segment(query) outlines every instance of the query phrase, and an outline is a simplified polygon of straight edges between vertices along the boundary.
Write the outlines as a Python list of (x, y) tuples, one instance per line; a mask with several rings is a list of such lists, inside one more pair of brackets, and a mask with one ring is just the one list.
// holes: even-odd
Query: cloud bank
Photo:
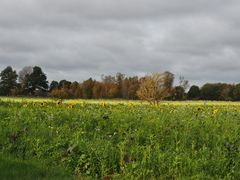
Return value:
[(226, 82), (235, 83), (240, 82), (240, 23), (239, 19), (240, 11), (240, 1), (231, 0), (227, 1), (219, 0), (170, 0), (166, 1), (160, 0), (90, 0), (86, 1), (82, 0), (0, 0), (0, 68), (2, 69), (8, 65), (11, 65), (18, 70), (27, 65), (37, 65), (42, 67), (50, 80), (57, 80), (64, 79), (81, 81), (89, 77), (99, 79), (102, 74), (113, 74), (120, 72), (130, 75), (144, 75), (145, 73), (169, 70), (177, 76), (183, 75), (192, 84), (201, 84), (205, 82)]

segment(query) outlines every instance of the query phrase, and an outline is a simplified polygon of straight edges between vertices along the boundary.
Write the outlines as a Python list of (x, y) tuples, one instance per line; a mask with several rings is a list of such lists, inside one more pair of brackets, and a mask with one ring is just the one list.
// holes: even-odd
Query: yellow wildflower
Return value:
[(101, 105), (101, 107), (105, 107), (106, 106), (105, 102), (103, 102), (99, 105)]
[(85, 107), (85, 102), (84, 101), (80, 103), (81, 107)]
[(214, 109), (213, 111), (213, 115), (216, 115), (218, 113), (219, 109)]
[(133, 107), (135, 105), (131, 102), (129, 102), (128, 105), (129, 107)]

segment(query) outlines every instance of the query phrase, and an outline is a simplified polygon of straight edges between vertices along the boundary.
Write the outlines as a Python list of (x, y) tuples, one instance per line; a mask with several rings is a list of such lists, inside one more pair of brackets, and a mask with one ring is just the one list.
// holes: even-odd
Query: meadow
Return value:
[[(0, 105), (0, 155), (7, 156), (22, 161), (43, 163), (47, 167), (55, 167), (67, 172), (69, 179), (146, 179), (237, 179), (240, 175), (240, 103), (203, 101), (163, 102), (158, 105), (151, 105), (147, 103), (138, 101), (100, 100), (74, 100), (62, 101), (47, 99), (1, 98)], [(0, 165), (0, 177), (4, 170), (4, 164)]]

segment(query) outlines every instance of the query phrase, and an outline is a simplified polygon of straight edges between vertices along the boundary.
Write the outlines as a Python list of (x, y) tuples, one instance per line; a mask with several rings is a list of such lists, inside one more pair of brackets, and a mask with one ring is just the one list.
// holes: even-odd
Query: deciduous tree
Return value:
[(140, 80), (140, 87), (138, 91), (137, 92), (138, 97), (143, 100), (146, 100), (152, 103), (157, 103), (165, 98), (170, 95), (172, 88), (174, 77), (174, 75), (173, 74), (169, 72), (164, 72), (166, 73), (153, 73), (150, 75), (146, 76)]
[(24, 85), (24, 84), (26, 81), (26, 76), (31, 74), (33, 71), (33, 67), (29, 66), (25, 66), (21, 71), (19, 71), (18, 75), (18, 79), (20, 84)]

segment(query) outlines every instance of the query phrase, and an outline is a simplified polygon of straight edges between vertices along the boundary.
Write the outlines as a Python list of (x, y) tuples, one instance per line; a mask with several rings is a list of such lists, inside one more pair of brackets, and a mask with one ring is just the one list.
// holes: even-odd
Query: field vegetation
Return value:
[(11, 157), (7, 154), (0, 154), (0, 174), (1, 180), (10, 180), (19, 179), (30, 180), (37, 179), (56, 180), (60, 180), (58, 179), (64, 180), (68, 180), (73, 179), (72, 175), (63, 168), (57, 167), (52, 167), (38, 160), (32, 160), (34, 159), (28, 160), (24, 160), (20, 158), (17, 158)]
[(99, 178), (112, 179), (237, 179), (240, 175), (240, 163), (239, 152), (240, 142), (239, 138), (240, 128), (240, 103), (202, 101), (194, 102), (163, 102), (156, 105), (151, 105), (137, 101), (86, 101), (78, 100), (62, 101), (47, 99), (17, 99), (1, 98), (0, 105), (0, 152), (25, 161), (44, 162), (47, 166), (56, 167), (60, 166), (77, 178), (90, 178), (95, 179)]

